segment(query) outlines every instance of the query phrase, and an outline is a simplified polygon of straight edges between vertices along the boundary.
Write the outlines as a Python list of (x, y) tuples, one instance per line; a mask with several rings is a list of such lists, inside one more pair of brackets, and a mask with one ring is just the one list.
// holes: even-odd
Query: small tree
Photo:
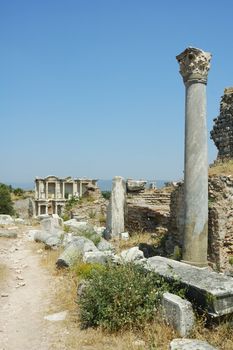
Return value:
[(9, 186), (6, 185), (2, 183), (0, 183), (0, 214), (2, 214), (13, 215), (14, 213), (13, 203), (11, 199), (11, 195), (10, 193)]
[(22, 196), (24, 194), (24, 190), (21, 188), (17, 188), (13, 190), (14, 195), (18, 196)]

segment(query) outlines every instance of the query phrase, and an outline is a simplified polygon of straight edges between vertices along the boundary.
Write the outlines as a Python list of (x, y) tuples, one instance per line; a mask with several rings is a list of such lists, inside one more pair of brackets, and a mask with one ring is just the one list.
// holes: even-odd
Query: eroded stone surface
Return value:
[(170, 345), (169, 349), (172, 350), (218, 350), (218, 349), (214, 347), (207, 343), (207, 342), (195, 339), (174, 339), (170, 344)]
[(188, 301), (176, 295), (167, 292), (163, 294), (162, 304), (163, 306), (163, 311), (166, 322), (170, 325), (177, 331), (179, 335), (183, 337), (188, 335), (192, 329), (194, 325), (195, 321), (194, 313), (192, 308), (192, 304)]
[(107, 215), (107, 232), (108, 230), (110, 236), (117, 236), (121, 233), (124, 232), (125, 223), (124, 222), (125, 212), (126, 190), (126, 186), (125, 181), (122, 177), (118, 176), (117, 176), (113, 178), (112, 187), (112, 191), (108, 210)]
[(206, 341), (194, 339), (174, 339), (170, 344), (169, 350), (218, 350), (218, 348), (216, 348), (206, 342)]
[(220, 109), (220, 115), (214, 119), (214, 124), (213, 129), (211, 132), (211, 136), (218, 150), (218, 155), (217, 160), (233, 159), (233, 89), (229, 88), (224, 90), (224, 94), (221, 98)]
[(208, 314), (216, 317), (219, 316), (228, 314), (233, 312), (233, 278), (225, 276), (225, 275), (210, 271), (209, 269), (203, 269), (163, 257), (156, 256), (148, 259), (147, 261), (146, 268), (155, 272), (169, 281), (177, 281), (188, 290), (186, 294), (187, 298), (195, 302), (200, 307), (207, 310)]

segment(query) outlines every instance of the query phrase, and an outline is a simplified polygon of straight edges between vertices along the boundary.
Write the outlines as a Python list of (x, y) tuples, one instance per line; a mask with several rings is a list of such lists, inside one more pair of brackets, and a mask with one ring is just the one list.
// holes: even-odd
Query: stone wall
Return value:
[(94, 197), (90, 196), (86, 197), (84, 196), (76, 206), (72, 209), (70, 214), (72, 218), (75, 218), (80, 221), (86, 221), (94, 225), (98, 225), (105, 226), (106, 224), (106, 220), (107, 208), (109, 201), (103, 198), (100, 192), (98, 197), (96, 193)]
[(221, 160), (233, 158), (233, 88), (225, 88), (224, 94), (221, 98), (220, 109), (220, 115), (214, 119), (214, 124), (213, 129), (211, 132), (211, 136), (218, 150), (217, 160)]
[[(233, 177), (229, 176), (213, 176), (209, 178), (209, 219), (208, 226), (209, 224), (208, 241), (208, 260), (212, 263), (214, 267), (221, 271), (226, 270), (231, 270), (232, 268), (230, 261), (231, 255), (233, 258)], [(168, 233), (165, 246), (167, 254), (172, 254), (176, 245), (182, 250), (183, 233), (184, 223), (184, 200), (183, 183), (179, 183), (171, 196), (171, 207), (170, 218), (168, 228)]]
[(170, 200), (171, 194), (174, 188), (173, 186), (169, 186), (161, 189), (144, 189), (140, 191), (136, 192), (128, 192), (126, 201), (125, 222), (126, 229), (130, 232), (156, 232), (161, 234), (166, 232), (170, 214)]

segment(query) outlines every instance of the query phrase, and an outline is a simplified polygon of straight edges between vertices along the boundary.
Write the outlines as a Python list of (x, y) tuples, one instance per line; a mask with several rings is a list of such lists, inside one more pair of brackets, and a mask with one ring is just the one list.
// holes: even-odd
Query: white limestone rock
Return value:
[(88, 263), (93, 264), (95, 263), (105, 265), (107, 262), (112, 260), (113, 254), (113, 253), (105, 251), (106, 252), (96, 251), (94, 252), (88, 252), (84, 253), (83, 260), (84, 263)]
[(121, 239), (126, 240), (130, 239), (129, 238), (129, 233), (127, 232), (121, 232), (123, 233), (119, 233), (121, 234), (119, 235)]
[(50, 235), (45, 242), (45, 248), (48, 249), (56, 250), (60, 246), (62, 242), (61, 243), (61, 238), (58, 238), (60, 237), (54, 235)]
[(32, 232), (33, 237), (34, 235), (34, 239), (36, 242), (40, 242), (45, 243), (46, 241), (51, 235), (49, 232), (40, 230), (30, 230), (35, 232)]
[(88, 228), (89, 225), (88, 222), (84, 221), (78, 221), (75, 219), (71, 219), (66, 221), (65, 220), (64, 225), (72, 229), (78, 229), (82, 230)]
[(191, 303), (189, 301), (185, 300), (178, 296), (167, 292), (163, 294), (162, 303), (163, 307), (163, 311), (164, 317), (167, 323), (173, 327), (178, 333), (182, 337), (187, 336), (190, 332), (194, 326), (195, 322), (195, 318)]
[(68, 244), (63, 252), (59, 257), (56, 263), (57, 267), (69, 267), (73, 265), (83, 256), (85, 252), (93, 251), (94, 252), (99, 250), (96, 247), (93, 242), (86, 238), (77, 236), (78, 237), (74, 237), (70, 244)]
[(45, 316), (44, 317), (45, 320), (56, 322), (58, 321), (62, 321), (66, 319), (68, 312), (66, 311), (62, 311), (64, 312), (61, 312)]
[(12, 225), (14, 222), (13, 218), (9, 215), (1, 214), (0, 215), (0, 225)]
[(170, 344), (169, 350), (218, 350), (218, 348), (214, 347), (207, 343), (207, 342), (195, 339), (186, 339), (182, 338), (184, 339), (174, 339)]
[(144, 259), (144, 255), (142, 251), (137, 247), (133, 247), (129, 249), (123, 251), (118, 255), (120, 259), (124, 262), (133, 262), (139, 260)]
[(102, 238), (98, 244), (97, 243), (97, 248), (101, 251), (114, 251), (114, 248), (112, 244), (103, 238)]
[(93, 228), (96, 233), (97, 234), (101, 236), (103, 236), (104, 233), (106, 229), (106, 227), (104, 227), (94, 226)]
[(52, 217), (44, 219), (43, 219), (40, 224), (42, 230), (49, 232), (54, 232), (61, 229), (63, 225), (63, 220), (59, 217)]
[(147, 181), (141, 180), (136, 180), (128, 179), (126, 183), (128, 193), (129, 192), (137, 192), (141, 191), (145, 189), (145, 184), (146, 186)]

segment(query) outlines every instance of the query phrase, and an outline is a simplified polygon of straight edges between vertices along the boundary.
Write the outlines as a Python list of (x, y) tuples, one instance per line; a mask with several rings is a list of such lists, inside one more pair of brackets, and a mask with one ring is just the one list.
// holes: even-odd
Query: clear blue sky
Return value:
[[(178, 179), (183, 177), (184, 127), (184, 87), (175, 56), (189, 46), (199, 47), (213, 54), (207, 89), (208, 99), (208, 129), (212, 129), (212, 119), (218, 115), (220, 98), (225, 87), (233, 85), (233, 46), (232, 42), (233, 26), (233, 0), (162, 1), (146, 0), (0, 0), (0, 40), (1, 44), (0, 67), (0, 110), (1, 126), (0, 149), (1, 161), (0, 182), (31, 182), (35, 177), (53, 174), (60, 176), (84, 176), (109, 179), (116, 175), (137, 178), (162, 179)], [(209, 157), (210, 163), (216, 156), (216, 148), (209, 140)]]

